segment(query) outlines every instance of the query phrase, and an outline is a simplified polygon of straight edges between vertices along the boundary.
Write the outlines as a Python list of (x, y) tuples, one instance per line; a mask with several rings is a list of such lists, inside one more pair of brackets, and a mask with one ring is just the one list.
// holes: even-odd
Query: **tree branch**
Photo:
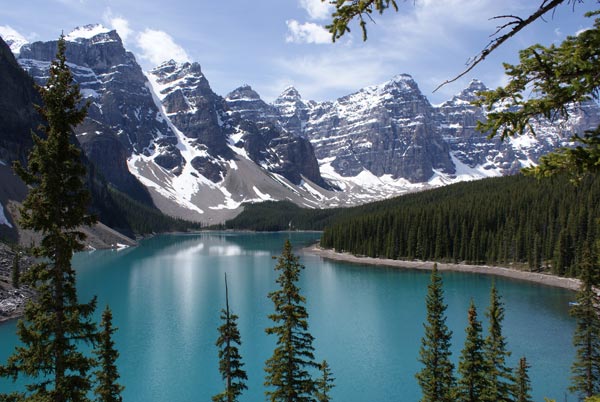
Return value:
[(515, 20), (507, 22), (503, 25), (499, 26), (496, 32), (491, 36), (494, 36), (509, 26), (514, 25), (510, 31), (492, 40), (479, 54), (469, 61), (465, 70), (453, 78), (445, 81), (434, 89), (434, 93), (442, 87), (448, 84), (456, 81), (470, 72), (474, 67), (480, 63), (492, 52), (527, 26), (536, 20), (566, 1), (571, 2), (580, 2), (583, 0), (544, 0), (538, 9), (526, 19), (510, 15), (506, 15), (494, 17), (492, 19), (510, 18)]

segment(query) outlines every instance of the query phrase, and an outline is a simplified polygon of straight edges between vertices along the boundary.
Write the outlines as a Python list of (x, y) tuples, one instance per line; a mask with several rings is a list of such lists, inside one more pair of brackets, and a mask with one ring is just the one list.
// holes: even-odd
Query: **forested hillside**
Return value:
[(108, 187), (108, 197), (110, 200), (110, 205), (114, 205), (115, 209), (111, 213), (104, 211), (100, 215), (103, 222), (121, 232), (129, 235), (155, 233), (197, 230), (203, 229), (201, 223), (188, 221), (166, 215), (156, 208), (148, 206), (109, 186)]
[(243, 212), (233, 219), (229, 220), (224, 224), (224, 228), (229, 229), (237, 229), (263, 231), (303, 230), (323, 230), (325, 226), (333, 223), (333, 218), (345, 209), (312, 209), (302, 208), (291, 202), (287, 201), (268, 201), (259, 203), (245, 204)]
[(597, 238), (597, 225), (600, 214), (600, 180), (596, 177), (587, 177), (576, 188), (565, 177), (540, 181), (520, 175), (458, 184), (438, 189), (405, 196), (368, 206), (371, 211), (363, 215), (353, 213), (346, 217), (342, 215), (324, 231), (321, 241), (323, 247), (365, 256), (398, 259), (414, 259), (504, 265), (513, 263), (522, 264), (532, 270), (549, 270), (557, 275), (577, 276), (577, 268), (583, 249), (593, 244)]

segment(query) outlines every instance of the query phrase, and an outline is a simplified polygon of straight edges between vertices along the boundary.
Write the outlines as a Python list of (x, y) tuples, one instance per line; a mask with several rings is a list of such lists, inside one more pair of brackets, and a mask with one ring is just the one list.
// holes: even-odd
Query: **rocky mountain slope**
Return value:
[[(542, 119), (534, 124), (537, 137), (525, 136), (506, 141), (490, 140), (475, 130), (476, 121), (485, 118), (485, 111), (470, 104), (477, 92), (486, 89), (482, 82), (474, 81), (463, 91), (441, 105), (431, 105), (410, 75), (401, 74), (382, 84), (368, 87), (331, 102), (304, 101), (296, 88), (289, 87), (270, 105), (248, 85), (239, 87), (223, 97), (214, 93), (199, 64), (168, 61), (146, 73), (142, 72), (133, 55), (126, 51), (117, 33), (98, 25), (88, 25), (67, 35), (67, 58), (84, 95), (91, 103), (89, 116), (77, 130), (78, 138), (88, 157), (109, 182), (139, 201), (155, 205), (168, 214), (209, 223), (221, 222), (239, 213), (242, 203), (269, 200), (290, 200), (302, 206), (321, 207), (352, 205), (453, 182), (514, 173), (556, 147), (567, 145), (572, 132), (596, 126), (600, 121), (600, 108), (593, 102), (571, 107), (572, 117), (567, 121), (548, 122)], [(18, 63), (39, 82), (43, 81), (56, 49), (56, 41), (14, 45), (19, 48)]]
[[(76, 129), (77, 137), (85, 152), (105, 178), (117, 188), (139, 201), (155, 205), (168, 214), (209, 223), (223, 220), (238, 213), (243, 202), (271, 199), (289, 199), (304, 205), (317, 206), (319, 200), (306, 188), (311, 181), (327, 188), (319, 173), (317, 161), (308, 140), (290, 135), (280, 127), (248, 119), (243, 111), (230, 107), (227, 101), (212, 91), (198, 64), (167, 62), (144, 75), (131, 53), (127, 52), (116, 32), (96, 24), (79, 28), (67, 35), (67, 58), (75, 78), (90, 105), (88, 116), (83, 124)], [(42, 83), (56, 48), (56, 41), (29, 43), (20, 48), (19, 62), (38, 82)]]

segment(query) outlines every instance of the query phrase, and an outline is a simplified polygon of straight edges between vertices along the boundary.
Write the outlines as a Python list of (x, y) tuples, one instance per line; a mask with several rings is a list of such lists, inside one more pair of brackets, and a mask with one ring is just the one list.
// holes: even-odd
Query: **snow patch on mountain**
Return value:
[(255, 186), (252, 187), (254, 191), (259, 198), (264, 201), (275, 201), (275, 200), (271, 195), (263, 193)]
[(10, 48), (13, 54), (16, 55), (20, 54), (20, 49), (25, 45), (30, 42), (21, 34), (8, 25), (0, 26), (0, 36), (7, 44)]
[(0, 202), (0, 225), (5, 225), (10, 228), (14, 227), (12, 225), (7, 218), (4, 213), (4, 209), (2, 204)]
[(460, 182), (465, 181), (471, 181), (489, 177), (497, 177), (502, 176), (502, 171), (499, 167), (490, 168), (486, 168), (480, 165), (472, 167), (462, 162), (451, 152), (451, 157), (456, 169), (456, 174), (450, 175), (438, 170), (434, 170), (434, 174), (428, 182), (428, 185), (434, 187), (438, 187)]
[(100, 24), (90, 24), (79, 27), (76, 27), (75, 29), (65, 36), (65, 40), (75, 42), (79, 42), (85, 39), (90, 39), (98, 35), (110, 32), (111, 30), (107, 28)]

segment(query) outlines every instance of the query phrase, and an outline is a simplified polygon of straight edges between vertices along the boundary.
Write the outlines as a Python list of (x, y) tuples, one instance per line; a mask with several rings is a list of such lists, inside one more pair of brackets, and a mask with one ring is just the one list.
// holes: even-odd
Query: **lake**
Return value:
[[(279, 255), (285, 239), (290, 238), (304, 267), (299, 284), (307, 301), (310, 331), (315, 338), (315, 356), (318, 361), (327, 360), (336, 379), (332, 394), (334, 402), (417, 401), (421, 395), (414, 375), (421, 367), (417, 360), (425, 315), (425, 299), (430, 272), (358, 265), (329, 261), (302, 252), (301, 248), (317, 241), (319, 233), (205, 233), (193, 235), (165, 235), (143, 240), (137, 248), (78, 253), (73, 260), (78, 272), (79, 300), (86, 301), (98, 295), (98, 318), (107, 303), (111, 306), (118, 331), (115, 340), (122, 357), (118, 361), (125, 402), (188, 402), (207, 401), (224, 387), (218, 369), (216, 342), (220, 310), (225, 304), (224, 273), (228, 274), (230, 307), (237, 316), (243, 344), (240, 349), (249, 378), (248, 389), (239, 400), (249, 402), (264, 401), (264, 362), (272, 353), (276, 340), (263, 331), (273, 324), (267, 317), (274, 309), (266, 294), (276, 289), (273, 255)], [(494, 279), (505, 304), (506, 316), (503, 328), (512, 354), (510, 362), (513, 367), (524, 354), (532, 367), (530, 371), (534, 400), (542, 401), (544, 397), (575, 401), (575, 397), (566, 395), (574, 353), (571, 339), (575, 323), (569, 315), (568, 302), (574, 300), (574, 293), (566, 290), (487, 275), (442, 272), (449, 324), (453, 334), (453, 360), (457, 363), (464, 340), (468, 306), (472, 298), (487, 329), (484, 312), (488, 305), (490, 285)], [(15, 332), (16, 322), (0, 324), (0, 362), (4, 363), (17, 343)], [(1, 380), (0, 389), (16, 389), (19, 385)]]

